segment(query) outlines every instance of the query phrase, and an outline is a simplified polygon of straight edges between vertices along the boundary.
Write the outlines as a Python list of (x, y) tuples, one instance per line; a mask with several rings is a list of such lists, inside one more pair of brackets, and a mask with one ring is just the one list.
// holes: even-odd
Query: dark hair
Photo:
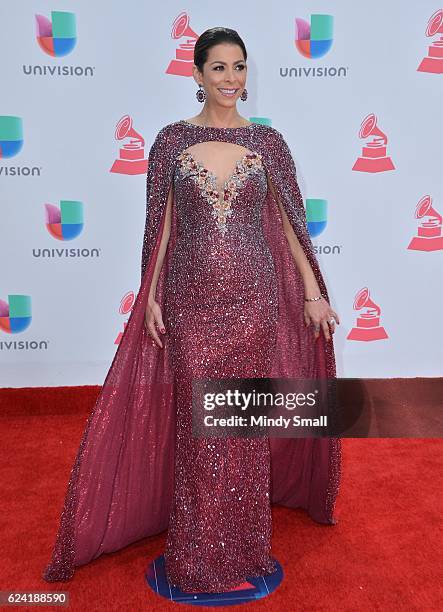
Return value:
[(203, 66), (207, 60), (209, 49), (217, 44), (226, 43), (239, 45), (243, 52), (245, 62), (247, 60), (247, 54), (245, 44), (237, 32), (231, 29), (223, 27), (214, 27), (203, 32), (199, 37), (196, 42), (194, 50), (194, 63), (202, 74), (203, 70)]

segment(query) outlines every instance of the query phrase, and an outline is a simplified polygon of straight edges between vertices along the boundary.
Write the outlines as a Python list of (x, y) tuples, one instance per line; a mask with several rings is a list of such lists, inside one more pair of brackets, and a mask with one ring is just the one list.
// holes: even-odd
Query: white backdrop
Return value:
[[(16, 3), (11, 0), (1, 2), (0, 195), (0, 386), (29, 386), (101, 384), (109, 367), (140, 280), (140, 262), (145, 213), (146, 160), (153, 138), (165, 124), (197, 114), (202, 106), (195, 100), (196, 85), (191, 76), (193, 42), (205, 29), (220, 25), (238, 30), (248, 48), (248, 100), (237, 104), (242, 116), (270, 124), (282, 132), (293, 153), (304, 198), (327, 200), (327, 224), (313, 240), (329, 288), (332, 305), (342, 317), (335, 336), (338, 372), (341, 377), (442, 376), (442, 288), (441, 284), (443, 191), (442, 169), (443, 47), (435, 43), (442, 35), (438, 13), (426, 35), (428, 20), (441, 7), (431, 0), (407, 3), (398, 0), (357, 3), (350, 0), (293, 2), (277, 1), (269, 5), (228, 0), (208, 7), (197, 1), (165, 3), (98, 1)], [(322, 57), (305, 57), (296, 46), (296, 18), (309, 23), (314, 14), (332, 15), (332, 46)], [(62, 218), (65, 232), (84, 215), (75, 237), (56, 238), (46, 225), (46, 203), (59, 209), (62, 201), (73, 201), (80, 218)], [(128, 138), (115, 140), (116, 125), (125, 114), (132, 118), (132, 128), (146, 140), (143, 151)], [(141, 166), (130, 160), (120, 164), (117, 172), (110, 171), (123, 146), (123, 156), (141, 156)], [(354, 309), (355, 296), (366, 287), (375, 306), (362, 296), (359, 310)], [(426, 195), (433, 199), (424, 201), (421, 219), (414, 217), (417, 204)], [(377, 123), (368, 118), (366, 134), (359, 138), (361, 123), (373, 113)], [(407, 248), (421, 224), (421, 236), (414, 249)], [(358, 157), (363, 155), (363, 171), (352, 169)], [(388, 161), (392, 159), (393, 169), (378, 172)], [(167, 72), (170, 61), (177, 57), (182, 60)], [(417, 70), (429, 52), (433, 58)], [(369, 134), (374, 124), (382, 133)], [(71, 15), (51, 15), (51, 11), (62, 11)], [(314, 17), (311, 36), (317, 37)], [(387, 154), (382, 150), (387, 136)]]

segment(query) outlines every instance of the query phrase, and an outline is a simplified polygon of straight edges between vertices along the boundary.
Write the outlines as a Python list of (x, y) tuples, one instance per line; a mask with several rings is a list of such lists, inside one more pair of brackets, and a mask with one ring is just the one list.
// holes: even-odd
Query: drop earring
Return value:
[(245, 88), (242, 93), (240, 97), (240, 98), (242, 101), (246, 101), (248, 96), (248, 93), (246, 88)]
[(203, 103), (206, 98), (206, 95), (204, 90), (203, 90), (201, 85), (199, 85), (199, 88), (196, 93), (196, 97), (199, 102)]

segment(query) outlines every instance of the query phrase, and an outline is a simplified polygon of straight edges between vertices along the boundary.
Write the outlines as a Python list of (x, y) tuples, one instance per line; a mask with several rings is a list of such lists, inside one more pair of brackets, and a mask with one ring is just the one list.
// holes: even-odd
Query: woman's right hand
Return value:
[(156, 326), (163, 334), (166, 333), (162, 317), (161, 309), (159, 304), (153, 299), (149, 299), (148, 302), (145, 313), (145, 325), (149, 335), (151, 336), (152, 343), (153, 345), (157, 344), (161, 349), (163, 346), (159, 336), (157, 332)]

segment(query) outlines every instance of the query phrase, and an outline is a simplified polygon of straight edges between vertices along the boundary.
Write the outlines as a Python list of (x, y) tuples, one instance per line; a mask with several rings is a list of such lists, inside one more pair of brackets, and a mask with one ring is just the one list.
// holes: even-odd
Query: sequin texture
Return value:
[[(200, 440), (190, 438), (190, 397), (192, 376), (336, 377), (333, 342), (313, 341), (312, 331), (303, 325), (304, 287), (287, 242), (278, 205), (282, 207), (313, 270), (323, 296), (329, 298), (311, 243), (291, 150), (280, 132), (270, 126), (255, 124), (239, 128), (205, 128), (181, 120), (167, 125), (159, 131), (148, 155), (146, 223), (143, 238), (140, 287), (131, 314), (96, 403), (88, 419), (71, 472), (52, 557), (42, 576), (49, 582), (71, 580), (76, 566), (168, 529), (166, 556), (170, 582), (188, 590), (224, 591), (242, 582), (247, 577), (272, 572), (270, 503), (305, 509), (314, 521), (332, 526), (336, 521), (333, 515), (341, 474), (341, 439), (235, 438)], [(239, 146), (258, 157), (230, 186), (235, 194), (222, 214), (209, 204), (205, 191), (192, 175), (181, 174), (178, 159), (191, 146), (214, 141)], [(171, 235), (155, 294), (165, 318), (166, 332), (163, 349), (153, 346), (144, 325), (145, 311), (159, 247), (170, 186), (175, 188)]]
[(215, 188), (216, 177), (185, 152), (179, 159), (180, 164), (174, 178), (177, 229), (174, 252), (167, 278), (165, 301), (165, 321), (168, 331), (177, 388), (177, 426), (175, 492), (165, 556), (168, 581), (184, 590), (221, 591), (240, 584), (246, 577), (273, 573), (275, 566), (271, 558), (270, 459), (268, 439), (193, 439), (192, 434), (192, 378), (262, 377), (269, 373), (275, 340), (278, 314), (278, 287), (271, 253), (266, 243), (261, 223), (262, 209), (267, 192), (266, 176), (257, 155), (248, 153), (237, 163), (234, 172), (225, 183), (225, 193), (232, 194), (227, 202), (231, 203), (236, 195), (236, 213), (230, 218), (229, 231), (214, 231), (212, 216), (207, 206), (208, 196), (218, 202), (219, 196)]

